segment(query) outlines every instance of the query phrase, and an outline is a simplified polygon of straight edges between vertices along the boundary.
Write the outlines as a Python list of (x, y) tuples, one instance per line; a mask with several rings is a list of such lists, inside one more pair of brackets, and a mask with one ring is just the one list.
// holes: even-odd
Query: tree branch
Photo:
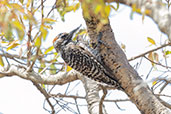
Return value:
[(45, 89), (40, 86), (37, 82), (32, 81), (32, 82), (39, 91), (43, 94), (46, 99), (48, 103), (51, 108), (52, 112), (52, 114), (55, 114), (55, 110), (53, 105), (52, 104), (49, 99), (50, 97), (50, 96), (46, 91)]
[(67, 73), (68, 72), (60, 72), (55, 75), (51, 75), (47, 76), (43, 75), (39, 75), (39, 74), (33, 71), (31, 72), (27, 72), (25, 68), (21, 66), (11, 65), (8, 71), (0, 71), (0, 78), (8, 76), (18, 76), (24, 79), (33, 81), (38, 83), (52, 85), (58, 84), (59, 85), (67, 84), (65, 83), (71, 82), (78, 79), (78, 75), (81, 75), (74, 70), (71, 70), (71, 71)]
[[(71, 95), (67, 95), (59, 93), (57, 94), (50, 94), (51, 97), (63, 98), (67, 98), (80, 99), (86, 99), (86, 96), (81, 96)], [(119, 99), (115, 100), (109, 99), (105, 99), (104, 102), (120, 102), (131, 101), (128, 99)]]

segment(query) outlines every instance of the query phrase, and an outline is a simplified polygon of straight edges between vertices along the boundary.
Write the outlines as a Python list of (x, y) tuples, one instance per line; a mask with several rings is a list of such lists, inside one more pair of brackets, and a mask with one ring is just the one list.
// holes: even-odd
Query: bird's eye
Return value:
[(61, 38), (66, 38), (67, 36), (67, 34), (62, 34)]

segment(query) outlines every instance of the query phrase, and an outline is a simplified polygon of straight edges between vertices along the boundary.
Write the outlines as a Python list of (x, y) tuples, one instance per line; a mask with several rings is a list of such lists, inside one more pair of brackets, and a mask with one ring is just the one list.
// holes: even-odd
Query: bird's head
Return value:
[(80, 24), (80, 26), (68, 33), (61, 33), (56, 36), (53, 41), (54, 49), (55, 47), (56, 51), (59, 51), (60, 49), (60, 47), (64, 46), (70, 42), (71, 41), (74, 34), (81, 26)]

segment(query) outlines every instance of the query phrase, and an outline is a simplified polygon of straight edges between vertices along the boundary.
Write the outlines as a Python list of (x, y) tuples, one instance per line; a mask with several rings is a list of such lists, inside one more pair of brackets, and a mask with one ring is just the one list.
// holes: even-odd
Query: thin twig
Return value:
[(160, 89), (159, 93), (161, 93), (166, 87), (169, 83), (166, 82)]
[[(29, 22), (29, 29), (27, 34), (28, 38), (27, 43), (27, 66), (29, 67), (31, 63), (30, 61), (31, 55), (31, 49), (32, 35), (32, 25), (33, 27), (31, 20)], [(30, 12), (33, 16), (34, 15), (33, 10), (34, 0), (32, 0), (31, 4), (31, 8)]]
[(168, 43), (163, 45), (161, 45), (161, 46), (156, 48), (143, 53), (137, 56), (133, 57), (132, 56), (129, 60), (128, 58), (128, 61), (131, 61), (141, 57), (143, 57), (147, 54), (151, 52), (153, 52), (165, 47), (170, 46), (171, 46), (171, 42)]
[(67, 94), (69, 88), (71, 83), (69, 82), (66, 89), (64, 94)]
[(31, 71), (37, 59), (40, 48), (38, 46), (37, 50), (36, 55), (33, 61), (32, 60), (32, 64), (28, 67), (27, 71)]
[(68, 94), (74, 90), (80, 83), (79, 81), (78, 83), (74, 85), (74, 87), (70, 89), (71, 90), (66, 93)]
[(162, 96), (171, 98), (171, 95), (159, 94), (154, 94), (157, 96)]
[(51, 97), (57, 97), (58, 98), (63, 97), (67, 98), (80, 99), (86, 99), (85, 95), (84, 97), (82, 96), (69, 95), (65, 95), (60, 93), (56, 94), (50, 94)]
[(163, 64), (155, 62), (151, 60), (145, 56), (143, 57), (145, 58), (151, 62), (157, 65), (164, 67), (168, 69), (169, 67), (171, 70), (171, 67), (163, 65)]
[(104, 100), (104, 102), (121, 102), (130, 101), (130, 99), (124, 99), (112, 100), (106, 100), (108, 99)]
[[(20, 59), (19, 56), (15, 55), (11, 55), (11, 54), (6, 53), (4, 54), (0, 54), (0, 56), (6, 56), (6, 57), (15, 61), (23, 65), (27, 65), (27, 64), (16, 59)], [(32, 67), (34, 68), (48, 70), (56, 70), (54, 71), (59, 70), (61, 69), (53, 68), (48, 68), (52, 63), (50, 63), (50, 61), (47, 62), (51, 64), (46, 67), (45, 68), (36, 66)], [(57, 63), (59, 62), (55, 63), (52, 64), (60, 65), (63, 65), (65, 63), (60, 62), (62, 63)], [(27, 58), (22, 56), (22, 59), (20, 60), (23, 60)], [(45, 62), (46, 64), (46, 59)]]
[(43, 24), (44, 12), (44, 2), (45, 1), (41, 0), (41, 15), (42, 13), (41, 18), (41, 24)]
[[(42, 1), (41, 4), (33, 11), (37, 11), (42, 5)], [(44, 0), (43, 3), (47, 1), (48, 0)]]
[(48, 13), (46, 17), (47, 19), (48, 17), (52, 11), (56, 8), (57, 8), (56, 5), (58, 0), (56, 0), (56, 1), (52, 7), (52, 8)]
[[(157, 78), (157, 79), (155, 79), (154, 81), (157, 81), (157, 83), (151, 87), (152, 91), (153, 91), (158, 88), (158, 87), (161, 86), (163, 83), (169, 83), (166, 78), (167, 78), (167, 76), (165, 76), (164, 78)], [(159, 80), (159, 81), (158, 81)], [(158, 84), (158, 85), (157, 84)], [(157, 86), (156, 85), (157, 85)]]
[(45, 72), (48, 68), (49, 66), (53, 64), (54, 63), (51, 63), (47, 66), (39, 73), (40, 75), (44, 73), (42, 72)]
[(28, 65), (24, 62), (22, 62), (18, 60), (15, 58), (11, 59), (23, 65)]
[(159, 78), (156, 80), (165, 81), (167, 83), (171, 83), (171, 78), (165, 78), (167, 77), (163, 78)]
[(115, 104), (119, 110), (124, 111), (126, 109), (122, 109), (117, 103), (116, 101)]
[[(78, 114), (82, 114), (81, 113), (78, 106), (77, 99), (74, 99), (76, 105), (75, 105), (78, 112)], [(77, 93), (77, 95), (78, 95), (78, 94)]]
[(101, 86), (103, 93), (103, 95), (100, 100), (99, 105), (99, 114), (103, 114), (103, 103), (105, 98), (107, 94), (107, 89), (102, 86)]
[[(6, 56), (6, 57), (11, 59), (15, 58), (24, 60), (28, 58), (24, 56), (18, 56), (20, 55), (6, 53), (2, 54), (0, 52), (0, 56)], [(65, 63), (63, 62), (57, 62), (55, 63), (52, 64), (62, 65)], [(45, 63), (51, 63), (53, 61), (51, 60), (44, 60)], [(42, 59), (43, 57), (42, 56), (38, 56), (37, 59)]]
[(147, 75), (146, 77), (146, 81), (147, 80), (154, 67), (152, 66), (150, 69), (150, 70)]
[[(61, 100), (59, 101), (55, 99), (53, 100), (57, 101), (57, 103), (61, 108), (61, 109), (66, 111), (66, 109), (71, 112), (75, 114), (77, 114), (77, 112), (75, 112), (75, 110), (68, 106), (66, 105), (71, 104), (75, 105), (75, 103), (70, 103), (72, 102), (65, 101), (62, 99), (63, 100), (59, 99)], [(59, 110), (55, 113), (57, 113), (61, 110)], [(62, 101), (63, 101), (63, 102), (62, 103)]]

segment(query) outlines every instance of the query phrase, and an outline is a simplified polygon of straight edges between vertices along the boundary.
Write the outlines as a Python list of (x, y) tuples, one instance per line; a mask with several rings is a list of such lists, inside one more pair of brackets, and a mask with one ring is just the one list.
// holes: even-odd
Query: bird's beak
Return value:
[(82, 26), (80, 24), (80, 26), (73, 30), (69, 33), (68, 38), (72, 38), (73, 34)]
[(53, 41), (54, 44), (55, 42), (58, 38), (59, 37), (55, 37)]

